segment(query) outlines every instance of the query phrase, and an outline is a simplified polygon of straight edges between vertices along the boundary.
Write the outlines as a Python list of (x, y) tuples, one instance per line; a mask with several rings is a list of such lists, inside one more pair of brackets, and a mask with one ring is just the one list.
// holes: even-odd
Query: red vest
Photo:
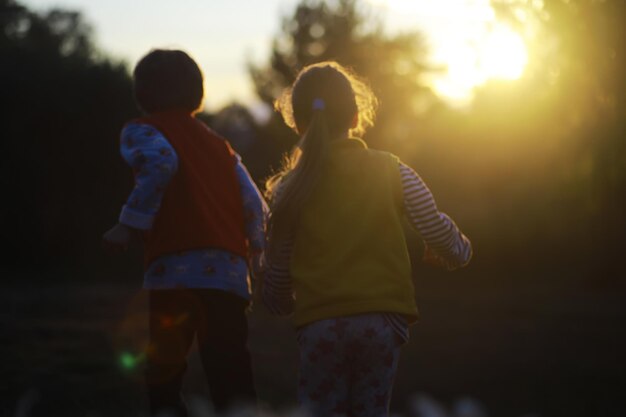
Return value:
[(162, 203), (151, 230), (144, 234), (145, 255), (144, 259), (146, 267), (158, 257), (183, 251), (207, 248), (221, 249), (243, 257), (247, 257), (247, 243), (244, 223), (243, 204), (235, 168), (237, 162), (234, 152), (226, 141), (189, 113), (180, 111), (169, 111), (138, 119), (134, 122), (152, 125), (161, 132), (176, 151), (178, 158), (178, 170), (165, 190)]

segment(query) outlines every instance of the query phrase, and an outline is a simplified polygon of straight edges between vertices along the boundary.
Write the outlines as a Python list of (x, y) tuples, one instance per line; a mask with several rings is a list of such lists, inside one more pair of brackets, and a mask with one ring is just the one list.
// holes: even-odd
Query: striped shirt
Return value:
[[(459, 229), (450, 217), (438, 210), (432, 194), (424, 182), (413, 169), (400, 162), (399, 167), (402, 184), (405, 213), (411, 226), (419, 233), (425, 243), (431, 262), (451, 270), (464, 266), (468, 263), (472, 255), (472, 247), (470, 241)], [(295, 238), (291, 237), (282, 242), (267, 267), (262, 292), (262, 300), (272, 314), (287, 315), (293, 313), (295, 300), (289, 268)], [(386, 319), (403, 341), (407, 341), (409, 336), (407, 320), (398, 314), (390, 313), (384, 313)]]

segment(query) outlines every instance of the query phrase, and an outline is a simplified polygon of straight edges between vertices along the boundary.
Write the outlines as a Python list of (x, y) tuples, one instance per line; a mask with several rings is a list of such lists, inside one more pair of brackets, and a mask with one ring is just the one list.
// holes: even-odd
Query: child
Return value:
[(112, 249), (125, 249), (134, 234), (142, 232), (144, 238), (145, 260), (144, 288), (148, 291), (150, 322), (146, 377), (151, 415), (167, 412), (186, 417), (187, 413), (180, 391), (188, 350), (197, 335), (200, 354), (215, 410), (222, 411), (242, 402), (255, 402), (255, 393), (247, 344), (247, 322), (245, 313), (250, 297), (247, 260), (255, 266), (264, 246), (265, 203), (241, 162), (226, 141), (193, 117), (203, 101), (203, 76), (196, 63), (185, 52), (174, 50), (153, 50), (138, 63), (134, 71), (134, 90), (137, 103), (146, 116), (128, 123), (121, 133), (121, 154), (134, 171), (136, 184), (120, 214), (119, 223), (104, 235), (103, 244)]
[(299, 147), (287, 161), (282, 171), (268, 182), (268, 193), (271, 199), (266, 275), (263, 290), (263, 300), (272, 312), (283, 315), (292, 314), (297, 330), (300, 354), (298, 399), (300, 404), (316, 416), (387, 416), (400, 345), (408, 340), (408, 326), (418, 318), (411, 275), (411, 268), (402, 225), (405, 214), (427, 243), (429, 260), (452, 269), (467, 264), (472, 252), (470, 243), (446, 214), (438, 212), (430, 192), (414, 171), (389, 153), (371, 150), (360, 139), (350, 137), (349, 133), (362, 134), (367, 126), (372, 124), (375, 100), (368, 87), (335, 62), (325, 62), (303, 68), (293, 86), (276, 103), (285, 121), (301, 135)]

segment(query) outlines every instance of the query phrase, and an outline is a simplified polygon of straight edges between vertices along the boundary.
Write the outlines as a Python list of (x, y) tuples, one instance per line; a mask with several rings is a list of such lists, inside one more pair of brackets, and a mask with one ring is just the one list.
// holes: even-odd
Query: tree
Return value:
[(50, 271), (69, 266), (86, 266), (98, 257), (100, 232), (115, 219), (115, 214), (123, 200), (123, 194), (130, 186), (130, 179), (117, 152), (117, 136), (123, 122), (136, 113), (132, 99), (130, 78), (124, 65), (106, 60), (93, 44), (90, 28), (79, 13), (63, 10), (53, 10), (39, 15), (12, 0), (0, 0), (0, 54), (3, 64), (0, 68), (3, 138), (2, 144), (3, 160), (0, 176), (5, 197), (0, 220), (4, 235), (12, 244), (4, 251), (3, 269)]
[(584, 227), (588, 228), (585, 238), (591, 242), (591, 252), (599, 262), (593, 267), (602, 269), (604, 278), (617, 279), (620, 269), (614, 260), (619, 258), (626, 228), (626, 142), (626, 79), (624, 75), (626, 64), (623, 43), (626, 38), (626, 3), (620, 0), (595, 1), (591, 0), (555, 0), (543, 2), (540, 8), (529, 6), (526, 1), (494, 1), (501, 16), (520, 26), (520, 9), (527, 16), (532, 16), (540, 29), (539, 36), (548, 42), (535, 46), (534, 85), (536, 96), (547, 96), (553, 105), (549, 114), (551, 125), (565, 127), (564, 143), (559, 144), (563, 153), (568, 151), (569, 158), (563, 158), (564, 170), (570, 173), (568, 183), (562, 184), (572, 194), (569, 211), (573, 205), (580, 218), (585, 218)]
[(402, 139), (409, 134), (412, 123), (424, 101), (434, 99), (429, 89), (422, 83), (420, 76), (429, 69), (426, 59), (427, 53), (422, 36), (414, 32), (392, 36), (386, 34), (381, 23), (369, 15), (361, 3), (355, 0), (324, 1), (320, 0), (303, 0), (297, 6), (292, 16), (283, 18), (281, 33), (274, 38), (268, 66), (250, 65), (249, 71), (258, 95), (262, 100), (271, 105), (285, 87), (291, 84), (300, 69), (309, 64), (326, 60), (334, 60), (345, 66), (352, 68), (357, 74), (367, 79), (381, 103), (376, 125), (368, 137), (370, 142), (379, 146), (393, 146), (393, 139)]

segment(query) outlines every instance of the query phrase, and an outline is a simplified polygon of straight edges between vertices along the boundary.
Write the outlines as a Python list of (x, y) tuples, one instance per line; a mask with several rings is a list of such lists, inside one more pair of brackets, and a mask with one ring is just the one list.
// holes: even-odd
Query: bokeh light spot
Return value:
[(122, 367), (126, 370), (131, 370), (135, 368), (138, 362), (136, 358), (132, 353), (128, 352), (123, 352), (120, 356), (120, 363)]

